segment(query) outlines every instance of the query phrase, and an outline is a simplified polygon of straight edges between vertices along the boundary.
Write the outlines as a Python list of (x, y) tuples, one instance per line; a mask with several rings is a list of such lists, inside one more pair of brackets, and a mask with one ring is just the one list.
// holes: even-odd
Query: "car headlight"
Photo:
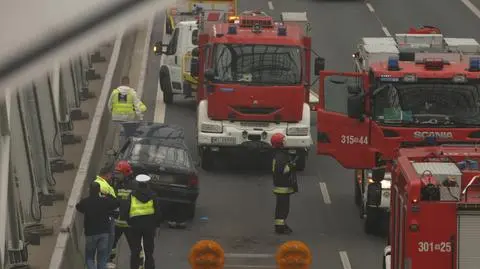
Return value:
[(223, 132), (223, 128), (222, 125), (218, 124), (206, 123), (202, 123), (201, 126), (200, 131), (206, 133), (221, 133)]
[(455, 83), (466, 83), (467, 81), (466, 76), (461, 74), (459, 75), (455, 75), (452, 80)]
[(288, 127), (287, 130), (287, 135), (290, 136), (304, 136), (308, 135), (309, 131), (309, 127)]

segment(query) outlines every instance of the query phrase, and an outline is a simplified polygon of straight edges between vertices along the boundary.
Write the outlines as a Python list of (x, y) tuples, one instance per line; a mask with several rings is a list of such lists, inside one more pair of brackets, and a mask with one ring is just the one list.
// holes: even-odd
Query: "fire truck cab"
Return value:
[(480, 152), (476, 144), (444, 144), (413, 148), (403, 148), (398, 150), (392, 167), (391, 211), (389, 243), (384, 252), (383, 269), (423, 269), (427, 268), (446, 269), (478, 269), (480, 262), (480, 248), (478, 248), (480, 231), (480, 170), (478, 164), (480, 160)]
[[(255, 152), (271, 150), (270, 139), (274, 133), (281, 133), (286, 136), (285, 145), (287, 149), (297, 156), (297, 170), (303, 170), (312, 140), (310, 132), (310, 111), (311, 40), (304, 28), (308, 28), (306, 13), (282, 12), (282, 21), (276, 23), (272, 17), (261, 11), (247, 11), (237, 16), (230, 17), (228, 22), (210, 24), (204, 21), (200, 22), (199, 48), (197, 61), (192, 61), (191, 71), (192, 75), (199, 78), (197, 97), (198, 102), (197, 117), (197, 135), (199, 152), (203, 169), (211, 169), (218, 154), (229, 150), (246, 149)], [(324, 58), (316, 57), (315, 62), (315, 74), (324, 69)]]

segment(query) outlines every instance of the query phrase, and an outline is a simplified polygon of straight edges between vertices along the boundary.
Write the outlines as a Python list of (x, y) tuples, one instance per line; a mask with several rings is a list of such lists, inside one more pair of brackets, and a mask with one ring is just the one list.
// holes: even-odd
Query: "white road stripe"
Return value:
[(480, 12), (479, 8), (478, 8), (469, 0), (462, 0), (460, 1), (468, 7), (466, 8), (469, 8), (480, 20)]
[(391, 35), (387, 28), (383, 26), (382, 25), (382, 30), (388, 38), (389, 37), (391, 36)]
[(273, 254), (265, 254), (247, 253), (225, 253), (225, 258), (271, 258), (276, 256)]
[(370, 3), (366, 3), (366, 5), (370, 12), (373, 13), (375, 12), (375, 10), (371, 4)]
[(326, 183), (324, 182), (319, 182), (319, 185), (321, 193), (323, 197), (324, 203), (327, 204), (331, 204), (331, 200), (329, 194)]
[(342, 263), (343, 269), (352, 269), (348, 256), (347, 252), (345, 251), (339, 251), (340, 258)]
[(274, 10), (274, 7), (272, 1), (268, 1), (268, 6), (270, 10)]
[(146, 38), (143, 50), (142, 57), (141, 68), (138, 80), (137, 93), (140, 99), (141, 97), (142, 99), (144, 89), (145, 79), (147, 70), (148, 60), (149, 57), (151, 36), (153, 31), (153, 23), (154, 25), (155, 13), (154, 15), (153, 13), (151, 18), (148, 22), (147, 27)]

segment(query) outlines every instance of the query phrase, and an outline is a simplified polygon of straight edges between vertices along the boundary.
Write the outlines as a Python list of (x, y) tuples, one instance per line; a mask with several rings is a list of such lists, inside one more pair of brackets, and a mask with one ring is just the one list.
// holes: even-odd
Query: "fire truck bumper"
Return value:
[(210, 133), (198, 132), (198, 146), (204, 148), (209, 148), (214, 151), (220, 151), (221, 149), (234, 148), (260, 149), (265, 150), (271, 148), (270, 140), (272, 135), (276, 133), (282, 133), (286, 135), (285, 148), (293, 150), (301, 150), (305, 151), (309, 149), (313, 142), (310, 134), (302, 136), (288, 136), (285, 129), (274, 129), (258, 131), (252, 129), (243, 129), (232, 127), (224, 127), (223, 132), (221, 133)]

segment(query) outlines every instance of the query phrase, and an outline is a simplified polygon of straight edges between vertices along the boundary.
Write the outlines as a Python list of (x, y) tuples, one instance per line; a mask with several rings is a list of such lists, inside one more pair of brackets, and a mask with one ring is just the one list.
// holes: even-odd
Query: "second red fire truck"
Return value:
[[(311, 109), (309, 105), (311, 78), (311, 38), (308, 34), (308, 22), (305, 13), (282, 12), (282, 20), (277, 22), (270, 16), (260, 11), (246, 11), (237, 16), (232, 16), (224, 23), (211, 23), (201, 19), (199, 23), (199, 51), (191, 53), (198, 56), (198, 61), (192, 61), (191, 71), (192, 75), (199, 78), (197, 93), (197, 136), (203, 169), (211, 169), (217, 156), (223, 152), (245, 148), (250, 148), (256, 152), (270, 149), (270, 137), (276, 133), (283, 133), (286, 137), (286, 148), (297, 156), (297, 170), (303, 170), (312, 140), (310, 132), (310, 117)], [(315, 75), (324, 69), (324, 58), (317, 57), (314, 62)]]

